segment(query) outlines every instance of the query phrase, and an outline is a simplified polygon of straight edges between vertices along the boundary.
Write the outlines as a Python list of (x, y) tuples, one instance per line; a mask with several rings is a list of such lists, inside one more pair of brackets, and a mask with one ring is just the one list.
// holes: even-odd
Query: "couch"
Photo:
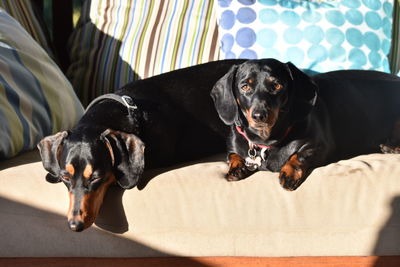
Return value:
[[(142, 180), (136, 188), (125, 191), (115, 185), (108, 191), (95, 225), (81, 233), (74, 233), (68, 229), (65, 215), (68, 207), (67, 190), (63, 184), (50, 184), (45, 181), (46, 172), (43, 168), (35, 145), (41, 137), (73, 126), (82, 114), (86, 104), (97, 95), (111, 91), (129, 79), (143, 78), (185, 66), (178, 58), (171, 57), (176, 64), (157, 70), (160, 55), (143, 52), (148, 46), (146, 34), (154, 20), (148, 19), (147, 27), (141, 28), (140, 51), (155, 67), (150, 69), (138, 59), (128, 62), (128, 56), (139, 56), (138, 51), (124, 51), (124, 35), (120, 38), (111, 38), (112, 26), (105, 19), (93, 20), (94, 12), (105, 12), (102, 5), (108, 1), (92, 1), (92, 6), (83, 3), (81, 18), (70, 38), (68, 63), (58, 56), (67, 44), (47, 38), (41, 38), (31, 32), (35, 25), (39, 30), (44, 25), (39, 12), (33, 12), (27, 25), (20, 19), (17, 24), (9, 14), (17, 19), (36, 9), (31, 5), (41, 1), (3, 1), (3, 7), (8, 11), (0, 11), (0, 70), (3, 84), (0, 88), (3, 102), (0, 111), (3, 135), (1, 143), (0, 180), (0, 265), (51, 265), (68, 266), (77, 264), (106, 266), (135, 264), (139, 266), (220, 266), (316, 265), (333, 266), (400, 266), (400, 155), (369, 154), (343, 160), (315, 169), (301, 187), (293, 192), (284, 191), (278, 183), (278, 173), (260, 172), (240, 182), (227, 182), (223, 177), (227, 167), (224, 154), (162, 169), (147, 170)], [(232, 1), (218, 1), (219, 8), (211, 5), (198, 20), (197, 27), (203, 27), (203, 46), (192, 51), (176, 50), (187, 58), (195, 50), (199, 53), (188, 65), (219, 59), (242, 53), (251, 58), (250, 48), (235, 53), (235, 44), (226, 47), (227, 38), (215, 37), (216, 31), (225, 33), (229, 28), (224, 13)], [(19, 76), (6, 74), (18, 72), (23, 66), (34, 82), (19, 85)], [(161, 7), (144, 5), (142, 14), (156, 13), (155, 18), (161, 18), (164, 13), (156, 11)], [(390, 65), (394, 74), (398, 72), (397, 53), (393, 47)], [(106, 73), (97, 73), (111, 63), (115, 66)], [(237, 1), (247, 9), (253, 1)], [(39, 72), (31, 71), (35, 62), (41, 66)], [(217, 40), (223, 40), (221, 53), (216, 47)], [(23, 13), (17, 12), (18, 4), (26, 5)], [(35, 89), (43, 93), (40, 101), (36, 99)], [(209, 25), (212, 18), (219, 22), (218, 27)], [(398, 11), (398, 2), (393, 2), (395, 18)], [(159, 34), (155, 29), (150, 36), (162, 36), (162, 26)], [(82, 36), (90, 36), (91, 43), (82, 41)], [(83, 53), (95, 45), (95, 53)], [(66, 9), (53, 11), (65, 16)], [(197, 7), (185, 6), (188, 13)], [(14, 51), (8, 59), (4, 51)], [(110, 10), (122, 11), (111, 4)], [(257, 1), (258, 5), (275, 2)], [(315, 71), (311, 64), (303, 67)], [(107, 53), (106, 61), (100, 52)], [(89, 34), (92, 29), (103, 29)], [(211, 7), (220, 10), (214, 14)], [(395, 37), (398, 29), (394, 27), (393, 32)]]

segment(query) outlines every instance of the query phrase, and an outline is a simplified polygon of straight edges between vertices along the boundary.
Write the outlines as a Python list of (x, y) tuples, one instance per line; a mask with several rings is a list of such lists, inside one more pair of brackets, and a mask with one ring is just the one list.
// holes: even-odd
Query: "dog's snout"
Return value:
[(267, 119), (268, 115), (266, 111), (262, 110), (253, 110), (252, 115), (252, 119), (256, 122), (265, 122)]
[(70, 229), (75, 232), (80, 232), (84, 230), (84, 223), (82, 221), (70, 220), (68, 223)]

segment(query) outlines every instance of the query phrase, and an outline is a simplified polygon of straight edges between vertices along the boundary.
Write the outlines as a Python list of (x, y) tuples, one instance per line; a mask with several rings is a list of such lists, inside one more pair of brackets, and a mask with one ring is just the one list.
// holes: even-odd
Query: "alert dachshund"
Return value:
[(81, 231), (93, 224), (100, 209), (105, 194), (110, 185), (116, 183), (124, 189), (133, 188), (138, 182), (145, 168), (159, 167), (200, 158), (207, 155), (225, 151), (224, 137), (229, 129), (219, 119), (209, 95), (214, 83), (229, 70), (232, 65), (243, 61), (238, 60), (213, 62), (171, 72), (128, 84), (114, 93), (102, 96), (94, 100), (88, 107), (86, 112), (75, 127), (71, 130), (62, 132), (46, 137), (38, 144), (44, 168), (48, 171), (46, 180), (52, 183), (63, 182), (68, 189), (70, 201), (68, 213), (68, 225), (72, 231)]
[(302, 184), (314, 168), (342, 159), (346, 159), (357, 155), (381, 151), (385, 153), (400, 153), (400, 78), (392, 75), (373, 71), (336, 71), (309, 77), (291, 63), (283, 63), (273, 59), (262, 59), (249, 61), (235, 65), (216, 83), (211, 93), (217, 111), (222, 121), (231, 127), (227, 143), (229, 170), (226, 176), (227, 180), (234, 181), (246, 178), (258, 170), (268, 170), (279, 173), (280, 184), (287, 190), (294, 190)]

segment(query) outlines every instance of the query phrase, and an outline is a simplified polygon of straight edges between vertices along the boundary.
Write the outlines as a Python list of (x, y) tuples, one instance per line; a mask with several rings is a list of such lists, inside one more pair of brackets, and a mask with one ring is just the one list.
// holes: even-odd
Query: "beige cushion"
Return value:
[(227, 168), (222, 154), (202, 163), (195, 163), (156, 175), (156, 171), (146, 172), (147, 179), (155, 176), (142, 188), (123, 192), (115, 186), (109, 191), (96, 225), (81, 233), (74, 233), (68, 229), (65, 215), (68, 203), (66, 187), (62, 184), (50, 184), (45, 181), (45, 172), (41, 165), (37, 152), (30, 152), (8, 161), (0, 162), (0, 256), (53, 256), (134, 257), (172, 255), (189, 256), (302, 256), (391, 255), (400, 254), (400, 217), (398, 211), (400, 204), (400, 155), (388, 155), (374, 154), (361, 156), (316, 169), (301, 187), (293, 192), (283, 191), (278, 182), (277, 173), (260, 172), (243, 181), (227, 183), (222, 176)]

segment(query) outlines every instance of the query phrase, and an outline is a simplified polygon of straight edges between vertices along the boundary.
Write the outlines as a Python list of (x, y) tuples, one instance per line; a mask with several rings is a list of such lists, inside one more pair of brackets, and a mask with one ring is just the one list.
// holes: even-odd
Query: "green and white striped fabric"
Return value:
[(11, 157), (21, 152), (34, 148), (40, 139), (57, 131), (72, 128), (83, 113), (83, 108), (76, 96), (71, 85), (61, 71), (48, 55), (14, 18), (0, 8), (0, 160)]
[(130, 0), (87, 0), (84, 4), (80, 20), (71, 40), (71, 66), (67, 74), (84, 105), (97, 96), (114, 90), (131, 81), (152, 76), (177, 69), (215, 60), (219, 58), (218, 33), (215, 9), (213, 8), (214, 0)]
[(32, 4), (32, 0), (0, 0), (0, 8), (2, 8), (10, 15), (20, 23), (24, 28), (32, 37), (37, 42), (42, 46), (51, 57), (52, 55), (52, 51), (49, 44), (48, 37), (44, 31), (40, 22), (36, 15), (35, 8)]

